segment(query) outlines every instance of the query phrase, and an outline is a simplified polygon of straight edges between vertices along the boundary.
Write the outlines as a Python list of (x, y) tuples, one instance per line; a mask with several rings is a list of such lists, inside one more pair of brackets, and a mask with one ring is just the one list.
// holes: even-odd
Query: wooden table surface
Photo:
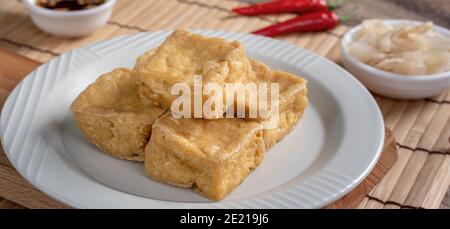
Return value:
[[(245, 4), (239, 1), (231, 0), (172, 0), (168, 1), (152, 0), (118, 0), (112, 17), (105, 26), (90, 36), (77, 39), (58, 38), (42, 32), (33, 25), (22, 3), (17, 0), (0, 0), (0, 46), (41, 62), (45, 62), (71, 49), (119, 35), (164, 29), (185, 28), (199, 28), (247, 32), (293, 16), (289, 14), (247, 18), (233, 15), (228, 11), (231, 7)], [(411, 101), (390, 99), (374, 94), (385, 119), (386, 126), (393, 130), (399, 149), (399, 160), (383, 179), (358, 207), (363, 208), (439, 208), (450, 182), (450, 156), (448, 139), (450, 135), (450, 91), (428, 99)], [(348, 27), (340, 26), (326, 33), (314, 33), (294, 34), (278, 38), (280, 39), (311, 50), (339, 64), (339, 50), (338, 41)], [(344, 11), (359, 3), (364, 11), (358, 13), (352, 24), (364, 18), (376, 16), (389, 10), (397, 17), (411, 18), (418, 13), (412, 13), (419, 3), (404, 4), (411, 1), (395, 1), (381, 0), (377, 1), (361, 0), (349, 0), (347, 5), (339, 11)], [(448, 6), (436, 8), (432, 15), (427, 12), (416, 16), (434, 20), (441, 25), (448, 23)], [(0, 208), (20, 208), (22, 207), (0, 197)], [(6, 95), (8, 91), (3, 89), (8, 82), (0, 82), (0, 93)], [(382, 17), (393, 17), (383, 13)], [(371, 15), (378, 10), (379, 14)], [(1, 106), (5, 101), (0, 101)], [(437, 0), (425, 0), (431, 2)]]

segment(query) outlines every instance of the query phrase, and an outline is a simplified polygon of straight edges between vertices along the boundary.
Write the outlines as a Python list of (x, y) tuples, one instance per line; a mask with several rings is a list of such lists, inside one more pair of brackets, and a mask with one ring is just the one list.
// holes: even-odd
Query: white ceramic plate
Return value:
[(294, 131), (268, 152), (262, 165), (225, 199), (219, 202), (212, 202), (186, 188), (178, 188), (153, 181), (145, 176), (143, 164), (116, 159), (103, 153), (85, 139), (75, 124), (68, 107), (77, 95), (100, 75), (118, 67), (132, 67), (137, 56), (161, 43), (171, 31), (147, 33), (119, 37), (68, 52), (40, 67), (25, 78), (14, 90), (6, 102), (1, 115), (1, 140), (9, 159), (22, 176), (43, 192), (67, 205), (80, 208), (318, 208), (338, 199), (353, 188), (366, 177), (375, 164), (381, 152), (384, 138), (384, 126), (380, 111), (371, 95), (356, 79), (337, 65), (306, 50), (280, 41), (247, 34), (202, 30), (196, 32), (206, 35), (238, 40), (244, 43), (249, 56), (261, 60), (271, 67), (304, 76), (308, 81), (310, 104), (303, 118)]

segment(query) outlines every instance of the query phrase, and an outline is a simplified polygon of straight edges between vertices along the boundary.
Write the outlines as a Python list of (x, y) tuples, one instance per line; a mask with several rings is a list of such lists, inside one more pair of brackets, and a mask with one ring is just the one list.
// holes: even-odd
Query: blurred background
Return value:
[[(358, 9), (354, 16), (344, 24), (353, 26), (359, 24), (362, 20), (370, 18), (383, 18), (390, 19), (388, 18), (406, 19), (423, 20), (421, 21), (431, 20), (436, 24), (440, 25), (447, 28), (450, 27), (450, 0), (346, 0), (343, 6), (335, 10), (338, 14), (342, 14), (351, 10), (357, 6)], [(240, 0), (243, 2), (253, 3), (260, 2), (264, 2), (264, 0)]]
[(450, 27), (450, 0), (347, 0), (343, 6), (335, 11), (338, 12), (348, 12), (353, 7), (358, 6), (359, 9), (355, 16), (349, 20), (346, 24), (351, 25), (355, 25), (367, 18), (390, 18), (407, 19), (424, 20), (422, 21), (430, 20), (437, 24), (447, 28)]

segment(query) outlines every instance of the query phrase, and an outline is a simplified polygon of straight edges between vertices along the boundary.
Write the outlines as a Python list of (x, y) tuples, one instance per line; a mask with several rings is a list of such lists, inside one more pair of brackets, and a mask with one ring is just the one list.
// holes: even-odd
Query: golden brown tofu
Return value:
[[(273, 71), (263, 63), (255, 60), (251, 60), (252, 68), (256, 75), (257, 81), (259, 83), (265, 82), (270, 83), (279, 83), (279, 115), (277, 127), (272, 129), (264, 129), (263, 134), (266, 150), (270, 148), (286, 136), (295, 126), (302, 116), (308, 104), (306, 81), (305, 79), (289, 73), (277, 70)], [(269, 120), (259, 119), (257, 121), (270, 121), (270, 119), (274, 119), (273, 115)]]
[(197, 119), (175, 119), (169, 112), (155, 122), (151, 139), (145, 150), (145, 168), (148, 175), (156, 180), (174, 185), (185, 187), (192, 187), (197, 191), (210, 199), (217, 200), (222, 199), (242, 182), (263, 160), (265, 150), (261, 126), (258, 122), (239, 119), (229, 119), (225, 118), (213, 120)]
[(136, 76), (135, 72), (125, 69), (117, 69), (100, 77), (79, 95), (73, 103), (71, 107), (76, 123), (86, 137), (88, 139), (102, 150), (118, 158), (137, 161), (144, 161), (144, 149), (149, 140), (151, 133), (152, 125), (156, 119), (162, 115), (166, 110), (142, 100), (139, 96), (137, 91)]
[[(220, 87), (225, 88), (225, 83), (251, 82), (255, 79), (249, 60), (246, 58), (244, 49), (240, 43), (236, 41), (230, 42), (220, 38), (210, 38), (188, 32), (184, 30), (176, 30), (155, 50), (150, 51), (138, 58), (134, 69), (139, 73), (138, 82), (140, 86), (140, 92), (143, 97), (147, 98), (157, 105), (170, 109), (177, 96), (171, 94), (172, 86), (180, 82), (187, 83), (193, 94), (194, 76), (201, 76), (203, 85), (210, 83), (217, 83)], [(221, 118), (226, 109), (224, 104), (221, 113), (211, 119)], [(202, 95), (203, 99), (203, 103), (212, 96)], [(225, 96), (222, 97), (225, 104)], [(193, 108), (191, 113), (194, 114)]]

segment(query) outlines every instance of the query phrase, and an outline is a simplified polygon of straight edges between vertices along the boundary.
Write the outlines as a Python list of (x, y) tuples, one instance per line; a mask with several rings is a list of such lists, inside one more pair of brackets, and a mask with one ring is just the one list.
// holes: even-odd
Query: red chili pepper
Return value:
[(277, 23), (251, 33), (255, 34), (262, 35), (271, 37), (283, 34), (294, 32), (304, 32), (317, 31), (328, 30), (333, 28), (349, 18), (350, 14), (340, 17), (332, 11), (328, 10), (324, 10), (322, 11), (314, 12), (301, 15), (288, 20), (283, 22)]
[(291, 12), (292, 13), (302, 13), (316, 11), (332, 9), (341, 6), (344, 2), (344, 0), (327, 1), (325, 0), (275, 0), (273, 1), (265, 2), (252, 5), (244, 7), (240, 7), (232, 9), (235, 13), (250, 16), (264, 14), (270, 14)]

